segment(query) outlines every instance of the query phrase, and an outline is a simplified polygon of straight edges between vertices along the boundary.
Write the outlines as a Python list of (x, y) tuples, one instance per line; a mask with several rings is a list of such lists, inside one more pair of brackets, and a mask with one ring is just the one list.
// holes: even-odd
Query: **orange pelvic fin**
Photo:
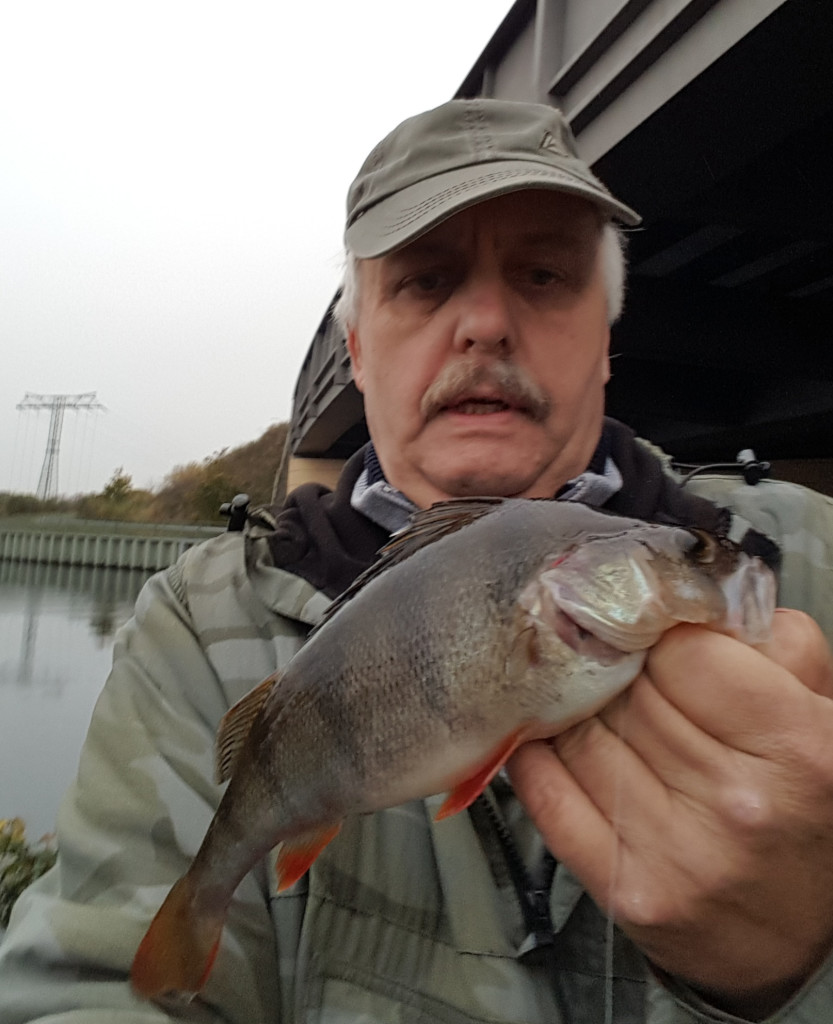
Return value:
[(287, 889), (305, 874), (323, 849), (340, 832), (341, 822), (334, 825), (321, 828), (284, 842), (278, 855), (276, 865), (278, 880), (278, 892)]
[(184, 875), (173, 887), (153, 920), (138, 949), (131, 968), (131, 984), (137, 994), (147, 999), (159, 998), (164, 996), (193, 997), (207, 981), (218, 950), (223, 923), (223, 916), (209, 917), (194, 912), (193, 886), (189, 875)]
[(480, 794), (508, 760), (512, 754), (523, 741), (526, 729), (519, 728), (508, 735), (489, 756), (487, 760), (472, 775), (456, 785), (451, 791), (435, 816), (436, 821), (449, 817), (469, 806)]

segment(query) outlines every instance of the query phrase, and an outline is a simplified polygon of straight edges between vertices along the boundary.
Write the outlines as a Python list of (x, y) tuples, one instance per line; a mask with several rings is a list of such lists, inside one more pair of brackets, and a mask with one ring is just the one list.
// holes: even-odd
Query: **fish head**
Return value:
[(574, 650), (594, 651), (611, 661), (615, 652), (632, 652), (649, 649), (667, 629), (680, 622), (708, 623), (747, 642), (760, 643), (766, 638), (774, 609), (776, 589), (774, 573), (758, 558), (748, 555), (732, 542), (698, 530), (642, 523), (611, 535), (590, 537), (547, 560), (519, 597), (522, 605), (551, 629)]

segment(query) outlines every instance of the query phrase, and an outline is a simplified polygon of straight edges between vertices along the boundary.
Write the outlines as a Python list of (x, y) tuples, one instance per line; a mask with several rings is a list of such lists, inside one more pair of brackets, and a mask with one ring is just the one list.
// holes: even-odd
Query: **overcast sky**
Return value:
[(132, 476), (135, 486), (157, 486), (172, 468), (254, 439), (273, 422), (289, 419), (297, 371), (340, 277), (344, 195), (365, 154), (398, 120), (450, 98), (508, 10), (512, 0), (267, 0), (71, 0), (0, 0), (0, 436), (0, 490), (35, 492), (45, 453), (50, 413), (17, 410), (25, 394), (95, 394), (107, 411), (65, 413), (58, 488), (65, 494), (100, 490), (118, 467)]

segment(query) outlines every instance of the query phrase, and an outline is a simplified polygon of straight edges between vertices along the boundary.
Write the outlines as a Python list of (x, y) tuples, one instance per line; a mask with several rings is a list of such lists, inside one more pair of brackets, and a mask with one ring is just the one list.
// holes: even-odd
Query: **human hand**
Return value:
[(509, 762), (514, 787), (554, 855), (571, 869), (598, 903), (659, 969), (686, 981), (715, 1005), (756, 1020), (780, 1006), (833, 949), (833, 657), (819, 628), (801, 612), (778, 610), (769, 642), (755, 649), (700, 626), (679, 626), (669, 632), (649, 654), (644, 671), (632, 686), (603, 711), (552, 740), (528, 743)]

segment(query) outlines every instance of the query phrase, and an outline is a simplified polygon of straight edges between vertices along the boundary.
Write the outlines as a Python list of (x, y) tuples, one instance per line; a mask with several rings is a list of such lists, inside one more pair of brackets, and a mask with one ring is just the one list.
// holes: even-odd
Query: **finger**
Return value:
[(612, 729), (601, 718), (593, 717), (554, 738), (551, 742), (559, 760), (584, 793), (627, 844), (640, 845), (642, 835), (664, 827), (668, 804), (668, 792), (662, 781), (629, 744), (627, 734), (629, 717), (626, 712), (624, 734)]
[(817, 712), (814, 702), (818, 700), (795, 676), (764, 653), (730, 637), (696, 626), (682, 625), (670, 630), (650, 652), (646, 661), (645, 672), (659, 691), (692, 723), (721, 742), (736, 749), (761, 756), (768, 756), (773, 735), (789, 735), (803, 731)]
[(803, 612), (790, 609), (777, 609), (773, 620), (770, 640), (758, 646), (758, 650), (774, 662), (784, 668), (815, 693), (833, 698), (833, 654), (821, 630), (812, 618)]
[[(669, 863), (675, 864), (697, 847), (702, 829), (697, 819), (676, 821), (665, 799), (660, 806), (662, 813), (654, 816), (654, 825), (649, 825), (630, 812), (626, 813), (623, 826), (609, 820), (561, 762), (549, 741), (534, 741), (521, 747), (509, 762), (509, 773), (516, 793), (539, 830), (548, 848), (580, 881), (600, 907), (618, 915), (639, 904), (648, 890), (660, 877), (669, 875)], [(676, 901), (683, 881), (671, 870), (670, 875), (679, 882), (670, 885)], [(669, 882), (660, 887), (667, 891)]]
[(736, 769), (738, 754), (690, 721), (653, 683), (647, 675), (641, 674), (628, 691), (601, 711), (598, 717), (637, 754), (639, 759), (667, 788), (698, 797), (721, 782), (727, 768)]

